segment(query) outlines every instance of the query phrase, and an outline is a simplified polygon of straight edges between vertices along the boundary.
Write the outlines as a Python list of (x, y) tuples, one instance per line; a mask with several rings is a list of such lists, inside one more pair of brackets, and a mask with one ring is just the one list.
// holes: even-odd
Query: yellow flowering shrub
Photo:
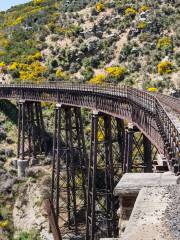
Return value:
[(61, 69), (57, 69), (56, 72), (56, 77), (60, 79), (67, 80), (68, 80), (69, 76), (65, 71), (64, 73)]
[(44, 80), (43, 76), (42, 76), (47, 70), (48, 69), (39, 62), (40, 61), (36, 61), (30, 64), (19, 64), (19, 69), (20, 69), (19, 73), (20, 75), (20, 79), (24, 81), (28, 80), (33, 81), (40, 81), (40, 82)]
[(18, 63), (14, 62), (10, 64), (9, 69), (11, 71), (13, 71), (17, 69), (18, 67)]
[(7, 48), (8, 47), (10, 43), (9, 40), (8, 40), (4, 38), (0, 38), (0, 46), (4, 47), (2, 48)]
[(138, 24), (138, 29), (144, 29), (146, 26), (147, 25), (146, 22), (142, 21), (141, 20)]
[(24, 21), (24, 17), (18, 17), (15, 21), (11, 23), (11, 26), (15, 26), (22, 23)]
[(142, 7), (141, 5), (140, 12), (145, 12), (145, 11), (149, 10), (149, 7), (145, 5), (143, 5)]
[(6, 64), (4, 62), (0, 62), (0, 72), (5, 73), (7, 69)]
[(103, 3), (99, 2), (96, 4), (96, 11), (99, 12), (103, 11), (104, 7)]
[(37, 60), (41, 60), (42, 58), (41, 52), (38, 52), (33, 55), (27, 57), (27, 61), (29, 62), (33, 62)]
[(105, 74), (101, 73), (103, 74), (99, 74), (89, 80), (89, 83), (96, 84), (102, 84), (105, 80), (106, 77)]
[(0, 67), (6, 67), (6, 64), (4, 62), (0, 62)]
[(151, 87), (147, 89), (149, 92), (157, 92), (158, 90), (158, 89), (154, 87)]
[(44, 0), (33, 0), (33, 3), (36, 5), (40, 4), (46, 1)]
[(171, 38), (167, 37), (163, 37), (159, 39), (157, 44), (157, 48), (162, 49), (166, 49), (172, 46), (172, 42)]
[(159, 63), (157, 67), (158, 69), (158, 73), (161, 75), (168, 74), (172, 73), (173, 64), (169, 61), (163, 61)]
[(127, 69), (123, 66), (113, 66), (115, 67), (111, 66), (113, 67), (109, 67), (104, 70), (107, 72), (107, 73), (109, 77), (115, 77), (113, 78), (119, 79), (125, 74), (126, 70)]
[(63, 77), (63, 73), (61, 69), (57, 69), (56, 72), (56, 77), (60, 78)]
[(133, 7), (129, 7), (125, 10), (125, 14), (126, 16), (131, 15), (136, 15), (137, 13), (137, 12)]
[(4, 221), (0, 221), (0, 228), (5, 228), (9, 226), (9, 221), (7, 220), (2, 220)]

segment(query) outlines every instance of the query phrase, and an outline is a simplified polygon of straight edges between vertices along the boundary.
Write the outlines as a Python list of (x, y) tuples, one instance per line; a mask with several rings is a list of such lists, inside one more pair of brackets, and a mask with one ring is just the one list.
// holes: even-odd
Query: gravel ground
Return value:
[(165, 211), (164, 218), (164, 222), (168, 227), (170, 230), (172, 234), (173, 239), (180, 239), (180, 186), (179, 184), (175, 186), (167, 187), (169, 201), (168, 205)]
[(171, 185), (173, 186), (150, 187), (146, 187), (141, 190), (136, 201), (132, 214), (127, 227), (121, 239), (123, 240), (127, 240), (131, 239), (136, 240), (180, 240), (180, 185)]

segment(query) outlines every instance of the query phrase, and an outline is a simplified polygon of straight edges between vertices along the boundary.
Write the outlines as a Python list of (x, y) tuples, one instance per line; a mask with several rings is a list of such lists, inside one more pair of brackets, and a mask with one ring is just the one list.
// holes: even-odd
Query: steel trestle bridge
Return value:
[[(180, 120), (180, 100), (175, 98), (157, 93), (153, 94), (126, 86), (106, 85), (96, 85), (72, 83), (52, 83), (41, 85), (26, 84), (16, 85), (0, 85), (0, 99), (15, 100), (18, 106), (18, 136), (17, 157), (22, 165), (27, 161), (35, 160), (38, 153), (47, 154), (47, 147), (41, 102), (48, 102), (56, 104), (54, 111), (54, 124), (53, 147), (51, 203), (54, 210), (55, 225), (59, 227), (62, 235), (67, 233), (84, 236), (88, 240), (98, 239), (102, 237), (117, 237), (117, 218), (116, 214), (117, 204), (112, 192), (121, 174), (139, 169), (144, 172), (152, 172), (153, 159), (158, 151), (166, 160), (168, 169), (178, 174), (180, 173), (180, 129), (178, 121), (172, 119), (173, 114)], [(89, 151), (86, 145), (84, 124), (80, 108), (91, 109), (91, 125), (89, 133), (90, 142)]]

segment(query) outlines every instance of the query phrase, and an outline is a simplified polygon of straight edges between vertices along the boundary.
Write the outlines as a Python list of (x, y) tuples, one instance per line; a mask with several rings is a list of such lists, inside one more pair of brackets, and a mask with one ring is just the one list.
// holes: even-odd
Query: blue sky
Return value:
[(8, 9), (12, 6), (19, 4), (26, 3), (26, 2), (30, 2), (30, 0), (0, 0), (0, 11), (3, 11)]

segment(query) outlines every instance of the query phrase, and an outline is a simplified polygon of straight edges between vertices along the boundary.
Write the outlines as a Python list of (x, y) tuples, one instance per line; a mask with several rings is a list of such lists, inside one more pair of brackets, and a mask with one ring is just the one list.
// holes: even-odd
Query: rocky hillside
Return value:
[(178, 69), (180, 65), (180, 45), (178, 33), (178, 20), (180, 5), (177, 0), (159, 0), (155, 1), (147, 0), (108, 0), (98, 2), (94, 0), (89, 1), (81, 0), (72, 1), (58, 0), (33, 0), (32, 2), (14, 7), (5, 12), (0, 12), (0, 78), (4, 81), (8, 82), (29, 81), (33, 82), (56, 81), (74, 81), (98, 83), (109, 82), (122, 83), (142, 88), (150, 88), (154, 87), (160, 90), (174, 88), (180, 88), (179, 74)]

